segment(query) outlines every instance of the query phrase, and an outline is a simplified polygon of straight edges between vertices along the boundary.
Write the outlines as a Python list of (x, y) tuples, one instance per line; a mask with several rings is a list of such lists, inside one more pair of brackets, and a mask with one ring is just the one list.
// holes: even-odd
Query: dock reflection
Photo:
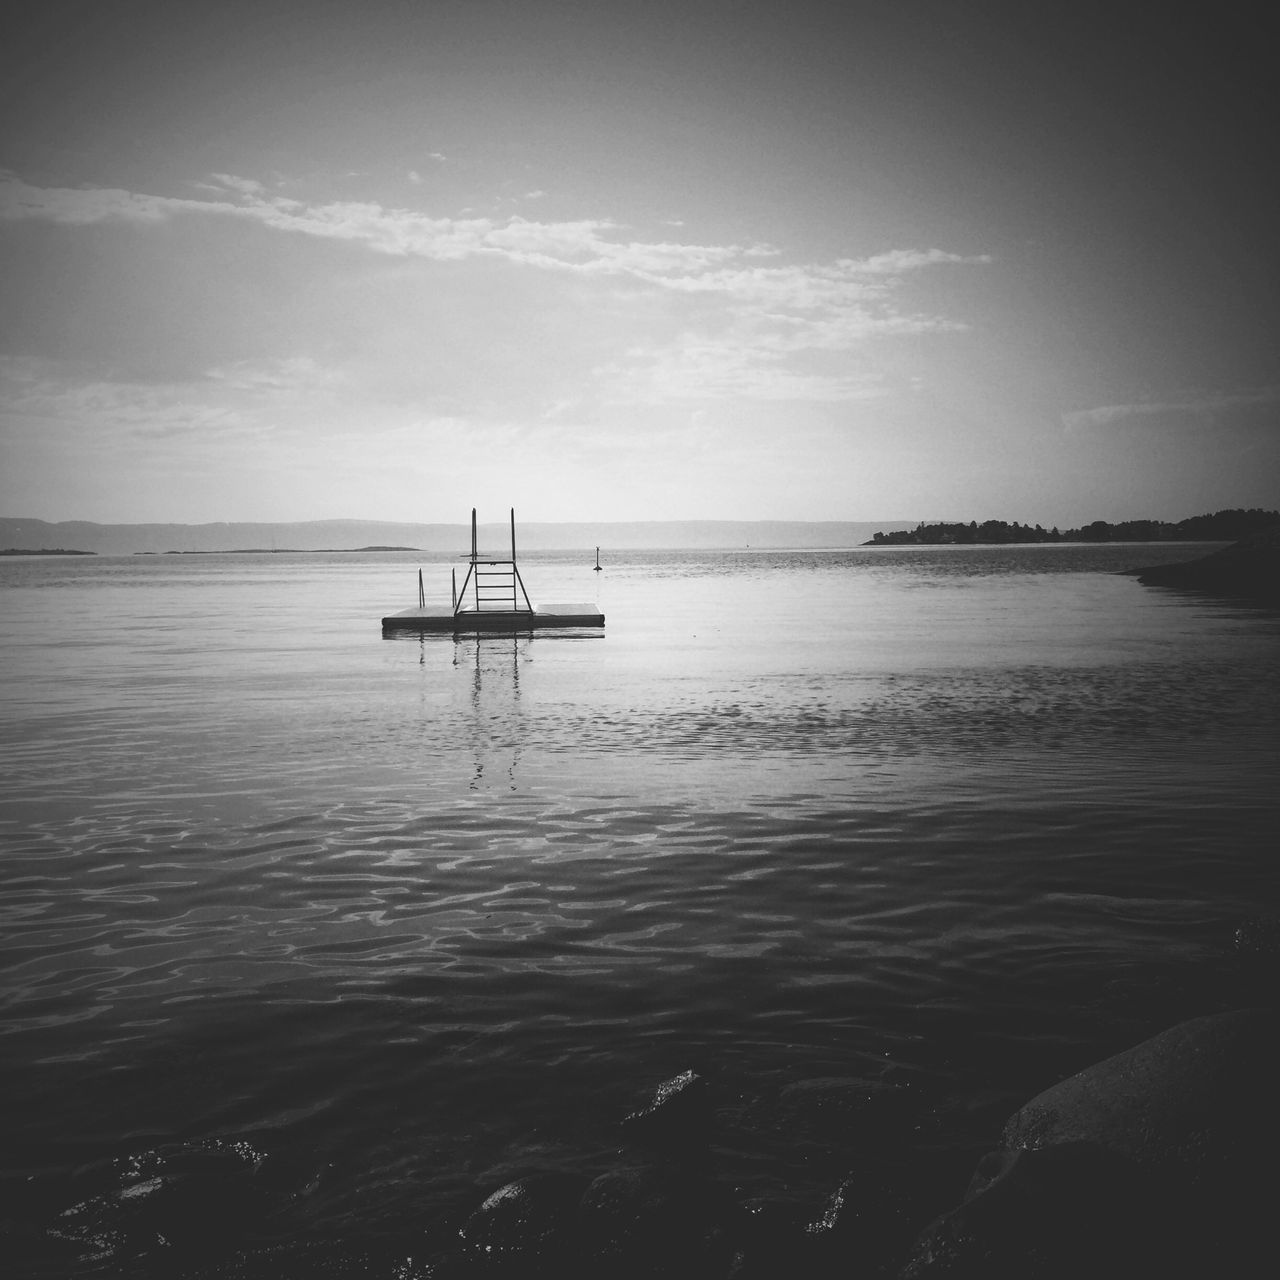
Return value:
[(471, 677), (470, 700), (472, 717), (471, 734), (474, 771), (468, 785), (470, 791), (477, 791), (497, 785), (512, 791), (520, 789), (517, 776), (525, 736), (521, 703), (520, 670), (522, 664), (531, 660), (532, 634), (513, 634), (460, 636), (455, 638), (452, 664), (455, 669), (468, 670)]
[(547, 727), (527, 705), (532, 672), (525, 669), (535, 660), (539, 646), (560, 645), (567, 641), (603, 640), (601, 630), (572, 629), (548, 634), (525, 631), (447, 635), (405, 631), (385, 633), (383, 637), (397, 643), (417, 643), (418, 663), (425, 677), (422, 687), (422, 714), (431, 734), (446, 732), (450, 746), (445, 753), (452, 769), (469, 760), (466, 785), (471, 792), (496, 789), (521, 791), (520, 764), (530, 747), (542, 739)]

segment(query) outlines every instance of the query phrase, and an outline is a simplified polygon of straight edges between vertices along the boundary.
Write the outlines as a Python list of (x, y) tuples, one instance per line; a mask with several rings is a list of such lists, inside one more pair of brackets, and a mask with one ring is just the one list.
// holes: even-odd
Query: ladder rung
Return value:
[(482, 612), (533, 614), (526, 595), (523, 607), (521, 603), (522, 582), (514, 559), (483, 559), (473, 555), (469, 574), (471, 580), (469, 590), (464, 583), (465, 594), (472, 600), (474, 609)]

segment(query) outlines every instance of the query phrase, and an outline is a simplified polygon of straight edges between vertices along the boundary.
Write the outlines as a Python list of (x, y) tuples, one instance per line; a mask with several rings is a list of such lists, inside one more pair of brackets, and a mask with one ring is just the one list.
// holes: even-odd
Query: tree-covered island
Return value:
[(1193, 517), (1174, 523), (1152, 520), (1132, 520), (1115, 523), (1097, 520), (1081, 528), (1063, 530), (1000, 520), (922, 523), (912, 530), (876, 533), (865, 545), (1023, 544), (1028, 543), (1091, 542), (1238, 541), (1268, 527), (1280, 524), (1280, 512), (1253, 508), (1225, 510)]

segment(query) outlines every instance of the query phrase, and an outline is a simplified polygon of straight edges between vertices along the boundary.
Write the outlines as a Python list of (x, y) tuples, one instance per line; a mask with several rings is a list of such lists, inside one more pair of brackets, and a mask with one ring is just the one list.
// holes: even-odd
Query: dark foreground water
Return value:
[[(5, 1243), (32, 1275), (233, 1272), (270, 1247), (270, 1274), (305, 1274), (320, 1249), (334, 1275), (428, 1276), (426, 1230), (520, 1173), (609, 1169), (619, 1150), (617, 1123), (663, 1080), (691, 1066), (714, 1074), (718, 1092), (710, 1175), (736, 1191), (812, 1212), (859, 1161), (915, 1177), (923, 1220), (959, 1198), (970, 1167), (1017, 1103), (1063, 1075), (1185, 1017), (1275, 998), (1266, 974), (1235, 941), (1242, 921), (1280, 915), (1280, 616), (1145, 587), (1116, 570), (1204, 553), (1189, 545), (632, 554), (527, 556), (523, 574), (533, 599), (599, 602), (606, 632), (475, 639), (381, 635), (379, 618), (415, 602), (418, 564), (436, 601), (447, 603), (449, 560), (398, 553), (0, 560), (0, 881)], [(99, 1198), (141, 1182), (178, 1151), (250, 1153), (276, 1196), (265, 1219), (229, 1224), (192, 1254), (111, 1234)]]

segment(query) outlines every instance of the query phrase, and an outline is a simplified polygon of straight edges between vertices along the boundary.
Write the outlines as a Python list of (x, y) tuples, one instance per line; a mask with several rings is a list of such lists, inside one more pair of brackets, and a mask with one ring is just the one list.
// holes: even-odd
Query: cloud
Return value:
[(894, 250), (879, 254), (863, 261), (841, 260), (839, 264), (864, 273), (895, 274), (931, 266), (947, 264), (961, 265), (970, 264), (989, 264), (993, 259), (988, 255), (960, 255), (933, 248), (928, 250)]
[(341, 380), (332, 372), (321, 368), (316, 361), (308, 357), (250, 359), (242, 360), (207, 370), (205, 377), (230, 389), (257, 392), (313, 392), (320, 388), (335, 386)]
[(1206, 393), (1171, 401), (1140, 401), (1135, 403), (1107, 405), (1066, 413), (1060, 418), (1067, 435), (1076, 435), (1091, 431), (1116, 429), (1139, 420), (1167, 426), (1191, 426), (1210, 427), (1218, 425), (1225, 419), (1245, 415), (1260, 408), (1267, 409), (1280, 403), (1280, 387), (1266, 387), (1251, 391), (1236, 393)]
[(93, 189), (39, 188), (31, 186), (7, 171), (0, 171), (0, 218), (10, 221), (40, 219), (66, 225), (85, 225), (112, 220), (160, 222), (172, 215), (174, 205), (186, 204), (194, 208), (206, 207), (207, 201), (180, 201), (141, 195), (118, 189)]
[(341, 390), (343, 380), (306, 357), (248, 360), (209, 370), (202, 379), (145, 383), (110, 370), (27, 356), (0, 356), (0, 414), (8, 423), (26, 423), (38, 431), (73, 431), (88, 449), (103, 453), (176, 438), (201, 447), (251, 442), (281, 432), (283, 425), (331, 402), (334, 390)]
[(0, 358), (0, 411), (8, 421), (32, 423), (37, 429), (73, 430), (85, 449), (101, 453), (176, 438), (210, 441), (231, 436), (242, 438), (254, 432), (239, 409), (216, 398), (202, 397), (186, 384), (149, 384), (115, 380), (107, 375), (67, 369), (58, 362), (25, 357)]
[(250, 219), (282, 231), (352, 241), (377, 252), (449, 260), (472, 256), (493, 256), (547, 269), (626, 275), (674, 290), (726, 293), (741, 299), (813, 307), (859, 292), (863, 296), (884, 289), (884, 279), (933, 265), (986, 263), (987, 256), (967, 257), (938, 250), (894, 250), (863, 260), (840, 259), (831, 264), (766, 269), (753, 265), (761, 259), (778, 257), (780, 250), (765, 244), (700, 245), (674, 241), (652, 242), (619, 239), (620, 225), (606, 218), (543, 222), (512, 215), (509, 219), (432, 217), (412, 210), (388, 208), (374, 202), (336, 202), (312, 204), (269, 194), (259, 181), (227, 174), (212, 174), (213, 183), (237, 199), (205, 200), (141, 194), (113, 188), (38, 188), (9, 171), (0, 171), (0, 217), (11, 220), (38, 219), (77, 226), (106, 221), (156, 222), (170, 217), (199, 214)]
[(612, 369), (614, 403), (658, 404), (673, 401), (699, 402), (738, 399), (776, 401), (842, 402), (872, 399), (884, 394), (877, 380), (869, 375), (827, 376), (801, 373), (761, 358), (758, 352), (726, 344), (691, 340), (675, 348), (654, 353), (648, 361), (633, 361), (630, 367)]
[[(840, 258), (824, 262), (789, 261), (781, 248), (762, 242), (714, 244), (671, 238), (641, 239), (609, 217), (545, 220), (516, 216), (437, 216), (369, 201), (305, 202), (274, 193), (256, 179), (218, 172), (200, 186), (212, 199), (149, 195), (112, 188), (39, 188), (0, 170), (0, 218), (82, 226), (108, 221), (151, 225), (168, 219), (200, 217), (249, 221), (282, 233), (340, 242), (378, 254), (443, 262), (487, 259), (610, 289), (612, 299), (593, 298), (593, 306), (626, 306), (635, 317), (641, 295), (653, 318), (651, 333), (624, 354), (594, 366), (600, 396), (608, 401), (642, 403), (690, 397), (829, 400), (862, 399), (878, 393), (872, 376), (849, 359), (870, 338), (949, 332), (964, 328), (963, 320), (914, 311), (902, 302), (905, 282), (915, 274), (941, 267), (982, 266), (991, 260), (987, 255), (963, 255), (936, 248), (888, 250), (863, 259)], [(229, 385), (251, 382), (265, 391), (284, 372), (213, 372)]]
[(263, 184), (253, 179), (249, 179), (231, 175), (214, 173), (211, 177), (221, 186), (243, 194), (255, 196), (263, 194), (266, 189)]

